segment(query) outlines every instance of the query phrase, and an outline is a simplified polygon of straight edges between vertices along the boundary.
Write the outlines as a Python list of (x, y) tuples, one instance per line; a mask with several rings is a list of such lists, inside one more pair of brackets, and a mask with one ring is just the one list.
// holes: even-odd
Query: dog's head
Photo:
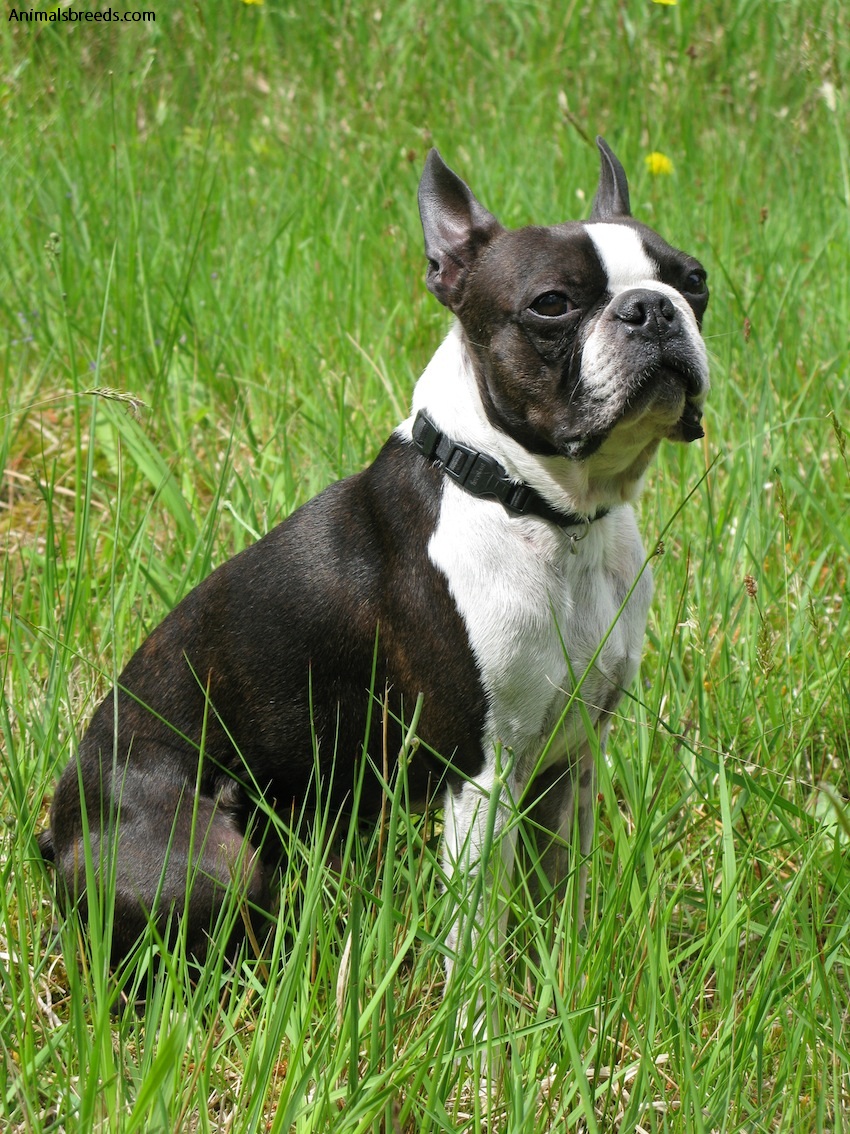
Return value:
[(600, 137), (601, 174), (589, 221), (507, 230), (476, 199), (465, 183), (445, 165), (436, 150), (430, 151), (420, 185), (419, 201), (428, 261), (428, 289), (459, 318), (488, 420), (532, 453), (605, 465), (612, 474), (641, 475), (662, 437), (688, 442), (702, 436), (701, 411), (708, 388), (707, 356), (699, 330), (709, 297), (705, 271), (697, 260), (671, 247), (653, 230), (631, 218), (627, 178), (619, 161)]

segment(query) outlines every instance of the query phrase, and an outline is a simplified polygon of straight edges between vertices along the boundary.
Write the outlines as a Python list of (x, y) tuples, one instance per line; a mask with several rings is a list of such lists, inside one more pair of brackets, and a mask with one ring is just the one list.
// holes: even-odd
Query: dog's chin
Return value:
[[(659, 438), (688, 443), (703, 437), (704, 433), (701, 423), (702, 413), (702, 401), (693, 398), (680, 381), (668, 381), (660, 384), (656, 393), (635, 414), (635, 420), (645, 424), (649, 431), (654, 430)], [(625, 421), (631, 416), (627, 412), (624, 416)]]
[(609, 422), (588, 432), (563, 438), (557, 445), (560, 454), (572, 461), (587, 461), (615, 434), (648, 445), (664, 439), (688, 443), (703, 437), (704, 433), (701, 423), (702, 403), (689, 396), (681, 375), (668, 371), (663, 376), (655, 375), (651, 385), (639, 385)]
[(677, 372), (672, 372), (665, 375), (663, 380), (659, 385), (657, 395), (651, 398), (646, 410), (648, 418), (657, 418), (660, 426), (665, 419), (668, 424), (663, 436), (670, 440), (689, 443), (703, 437), (704, 433), (701, 423), (702, 413), (702, 397), (697, 397), (692, 393), (694, 385), (690, 375), (683, 375)]

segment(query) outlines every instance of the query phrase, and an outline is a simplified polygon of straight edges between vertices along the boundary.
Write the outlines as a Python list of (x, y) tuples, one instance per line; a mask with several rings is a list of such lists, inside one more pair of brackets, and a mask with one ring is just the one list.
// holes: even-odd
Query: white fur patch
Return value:
[[(444, 576), (464, 621), (490, 705), (484, 749), (490, 752), (497, 742), (512, 747), (519, 771), (535, 760), (567, 701), (568, 692), (583, 676), (600, 642), (609, 635), (598, 659), (583, 681), (580, 695), (593, 721), (610, 702), (615, 690), (629, 684), (637, 670), (651, 590), (650, 574), (646, 571), (618, 622), (617, 609), (643, 566), (644, 554), (631, 507), (625, 506), (593, 524), (582, 539), (578, 554), (572, 554), (569, 534), (538, 519), (510, 517), (498, 503), (478, 500), (453, 483), (445, 481), (438, 523), (429, 544), (429, 557)], [(586, 742), (585, 728), (577, 710), (572, 713), (566, 733), (569, 745), (577, 748)]]
[(637, 232), (627, 225), (619, 224), (596, 223), (587, 225), (586, 232), (593, 242), (609, 281), (608, 291), (613, 296), (627, 289), (657, 285), (658, 266), (648, 255)]

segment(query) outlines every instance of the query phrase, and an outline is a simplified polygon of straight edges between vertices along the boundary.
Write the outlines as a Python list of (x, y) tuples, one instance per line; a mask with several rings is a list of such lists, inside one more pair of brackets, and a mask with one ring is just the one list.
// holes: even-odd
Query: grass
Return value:
[[(2, 708), (0, 947), (0, 1114), (10, 1131), (504, 1131), (846, 1131), (850, 1126), (850, 817), (848, 335), (850, 320), (850, 171), (847, 96), (850, 35), (840, 2), (722, 0), (717, 5), (478, 3), (253, 5), (157, 5), (154, 25), (5, 24), (0, 36), (2, 409)], [(198, 580), (333, 479), (363, 467), (405, 411), (413, 383), (447, 326), (427, 290), (414, 193), (425, 154), (433, 142), (508, 225), (583, 215), (596, 181), (595, 132), (604, 133), (630, 171), (634, 212), (706, 262), (714, 291), (706, 325), (714, 382), (703, 449), (667, 448), (650, 477), (640, 517), (648, 548), (665, 532), (644, 666), (602, 762), (586, 936), (578, 936), (567, 903), (543, 919), (529, 913), (524, 879), (516, 879), (507, 968), (481, 956), (468, 975), (500, 1022), (500, 1042), (472, 1043), (457, 1031), (458, 995), (443, 996), (441, 942), (451, 905), (442, 891), (434, 817), (409, 819), (396, 782), (379, 830), (344, 841), (338, 862), (296, 831), (271, 956), (228, 973), (217, 956), (193, 979), (178, 946), (146, 989), (145, 1013), (117, 1013), (101, 932), (82, 944), (64, 921), (53, 934), (49, 881), (34, 848), (54, 783), (94, 707), (143, 637)], [(652, 177), (642, 161), (654, 149), (672, 158), (672, 175)]]

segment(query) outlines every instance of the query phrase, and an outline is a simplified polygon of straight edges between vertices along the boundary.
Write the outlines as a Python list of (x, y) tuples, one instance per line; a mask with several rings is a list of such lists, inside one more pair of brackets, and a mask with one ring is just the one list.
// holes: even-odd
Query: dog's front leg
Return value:
[[(508, 899), (516, 845), (516, 824), (511, 820), (515, 812), (515, 783), (510, 767), (502, 767), (499, 757), (508, 754), (498, 753), (479, 776), (447, 789), (444, 801), (444, 826), (442, 856), (447, 885), (455, 904), (451, 926), (446, 939), (448, 948), (445, 964), (448, 988), (453, 979), (472, 980), (491, 959), (496, 960), (499, 947), (504, 940), (508, 914)], [(482, 1024), (492, 1035), (492, 1027), (483, 1015), (484, 996), (479, 988), (473, 995), (469, 989), (462, 998), (465, 1004), (463, 1026), (473, 1020), (476, 1031)]]
[[(536, 833), (535, 843), (546, 878), (555, 896), (563, 901), (571, 871), (578, 868), (578, 876), (575, 891), (575, 915), (578, 926), (584, 925), (588, 872), (588, 861), (592, 846), (594, 827), (594, 803), (596, 791), (596, 746), (584, 746), (573, 766), (554, 768), (534, 785), (539, 794), (531, 812)], [(579, 862), (575, 863), (573, 834), (577, 825)], [(532, 891), (542, 898), (539, 886), (534, 885)]]

